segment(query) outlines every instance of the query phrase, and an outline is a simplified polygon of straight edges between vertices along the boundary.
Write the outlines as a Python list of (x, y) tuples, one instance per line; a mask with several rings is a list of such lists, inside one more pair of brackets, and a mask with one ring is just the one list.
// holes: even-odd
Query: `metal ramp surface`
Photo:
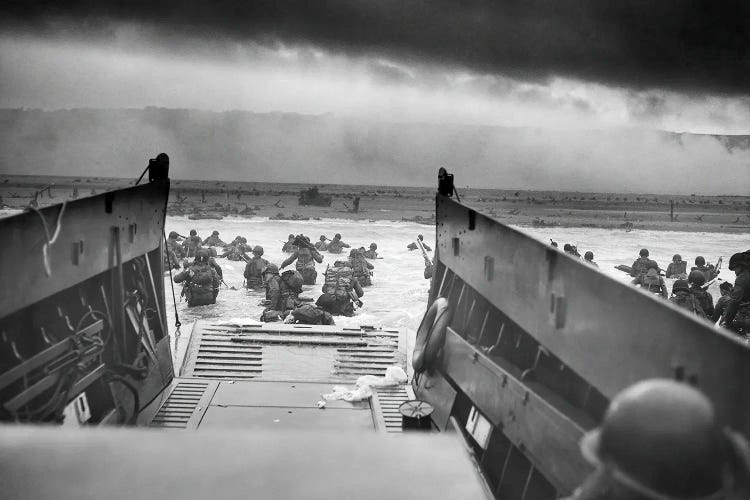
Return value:
[(249, 324), (217, 323), (200, 320), (195, 323), (180, 372), (167, 393), (142, 412), (142, 424), (175, 429), (222, 428), (267, 429), (271, 428), (370, 431), (393, 434), (401, 432), (401, 417), (397, 410), (400, 404), (414, 397), (413, 389), (407, 385), (373, 389), (373, 397), (363, 401), (328, 400), (321, 408), (318, 403), (337, 385), (354, 386), (354, 382), (362, 375), (384, 376), (388, 367), (398, 366), (405, 370), (406, 356), (401, 347), (406, 345), (404, 331), (383, 329), (253, 323)]
[(227, 380), (263, 379), (268, 380), (295, 380), (343, 382), (352, 381), (362, 375), (383, 376), (389, 366), (399, 366), (405, 370), (406, 356), (402, 349), (405, 344), (405, 332), (394, 329), (357, 328), (271, 323), (250, 323), (246, 324), (216, 323), (200, 320), (195, 323), (179, 376)]

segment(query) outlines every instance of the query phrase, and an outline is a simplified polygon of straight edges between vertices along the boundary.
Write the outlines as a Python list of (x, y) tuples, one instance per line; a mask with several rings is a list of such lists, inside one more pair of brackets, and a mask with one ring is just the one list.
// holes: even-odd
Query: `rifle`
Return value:
[(316, 252), (318, 251), (311, 242), (308, 242), (306, 238), (305, 238), (300, 234), (301, 235), (297, 235), (293, 241), (293, 244), (298, 247), (304, 247)]
[(355, 291), (352, 288), (351, 290), (347, 290), (347, 292), (350, 298), (359, 309), (363, 306), (363, 303), (357, 295)]
[(422, 253), (425, 263), (426, 266), (432, 266), (433, 264), (422, 244), (421, 240), (417, 239), (416, 242)]

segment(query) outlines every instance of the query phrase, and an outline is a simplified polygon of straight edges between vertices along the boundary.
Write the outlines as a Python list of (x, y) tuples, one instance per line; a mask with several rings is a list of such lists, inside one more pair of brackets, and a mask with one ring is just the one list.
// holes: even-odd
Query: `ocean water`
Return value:
[[(375, 265), (372, 287), (365, 288), (362, 308), (352, 317), (335, 317), (337, 324), (344, 326), (366, 325), (405, 328), (411, 341), (427, 306), (429, 282), (423, 278), (424, 262), (420, 251), (409, 251), (405, 246), (422, 233), (429, 245), (434, 248), (434, 227), (405, 222), (381, 221), (375, 222), (334, 219), (303, 221), (281, 221), (258, 217), (192, 221), (184, 217), (168, 216), (165, 229), (186, 235), (194, 228), (203, 239), (217, 229), (223, 241), (231, 241), (237, 235), (245, 236), (250, 244), (264, 246), (264, 258), (279, 265), (288, 255), (280, 252), (287, 235), (305, 233), (315, 242), (322, 233), (331, 239), (335, 233), (341, 233), (343, 241), (351, 245), (368, 247), (371, 242), (377, 243), (380, 259), (371, 262)], [(746, 235), (715, 233), (699, 233), (611, 230), (588, 228), (534, 228), (524, 227), (519, 229), (547, 244), (552, 237), (561, 247), (565, 243), (576, 244), (581, 254), (588, 250), (593, 251), (601, 271), (623, 282), (629, 282), (629, 276), (613, 268), (619, 264), (631, 265), (641, 247), (648, 248), (652, 257), (665, 269), (673, 254), (678, 253), (691, 265), (696, 255), (703, 255), (708, 262), (714, 262), (722, 255), (726, 263), (719, 278), (734, 281), (734, 274), (725, 268), (730, 254), (750, 248), (750, 240)], [(182, 323), (180, 338), (175, 355), (177, 366), (181, 361), (195, 319), (229, 320), (235, 318), (258, 319), (263, 309), (258, 302), (264, 298), (263, 292), (252, 292), (242, 288), (244, 263), (217, 258), (223, 270), (225, 282), (235, 290), (222, 287), (216, 304), (192, 308), (178, 298), (182, 285), (175, 285), (178, 314)], [(335, 255), (323, 252), (324, 262), (318, 265), (318, 285), (304, 287), (304, 295), (315, 299), (321, 294), (322, 272), (337, 259), (345, 258), (346, 254)], [(174, 312), (168, 275), (165, 277), (168, 319), (174, 334)], [(716, 299), (719, 295), (717, 282), (710, 290)]]

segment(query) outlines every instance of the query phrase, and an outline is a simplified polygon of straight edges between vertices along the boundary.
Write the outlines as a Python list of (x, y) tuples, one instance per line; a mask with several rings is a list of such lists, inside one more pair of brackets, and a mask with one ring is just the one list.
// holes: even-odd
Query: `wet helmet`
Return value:
[(262, 273), (263, 275), (268, 274), (272, 274), (277, 275), (279, 274), (279, 270), (277, 265), (273, 264), (269, 264), (263, 269)]
[(191, 229), (189, 234), (192, 236), (193, 236), (197, 235), (197, 231), (195, 229)]
[(178, 238), (179, 236), (177, 232), (173, 231), (172, 230), (169, 234), (169, 238), (171, 239)]
[(673, 284), (672, 289), (672, 293), (676, 293), (678, 291), (689, 291), (689, 284), (687, 280), (676, 280)]
[(563, 248), (565, 252), (569, 252), (571, 249), (571, 245), (566, 243)]
[(215, 230), (212, 233), (212, 235), (217, 236), (219, 235), (219, 232)]
[(334, 237), (336, 239), (341, 239), (341, 237), (342, 237), (340, 233), (336, 233)]
[(706, 281), (704, 273), (698, 270), (694, 270), (689, 273), (688, 278), (688, 283), (694, 284), (698, 286), (702, 286)]
[(264, 255), (264, 250), (262, 246), (257, 246), (257, 245), (253, 248), (252, 253), (262, 257), (263, 253)]
[(644, 248), (640, 250), (639, 255), (642, 257), (648, 257), (649, 255), (649, 251), (646, 249)]
[(587, 251), (584, 256), (585, 259), (588, 260), (593, 260), (594, 256), (593, 252), (591, 251)]
[(705, 258), (701, 256), (699, 256), (695, 258), (695, 265), (697, 266), (701, 266), (705, 265)]
[(325, 235), (320, 235), (320, 241), (325, 241), (327, 239)]
[(376, 242), (375, 244), (374, 242), (370, 244), (369, 248), (373, 250), (376, 250), (378, 248)]
[(196, 252), (195, 259), (196, 262), (204, 263), (208, 262), (209, 258), (209, 252), (205, 249), (201, 248)]
[(733, 254), (730, 258), (728, 265), (728, 270), (734, 271), (738, 267), (750, 267), (750, 250), (745, 252), (737, 253)]
[(717, 424), (713, 406), (706, 396), (689, 385), (666, 379), (650, 379), (635, 384), (622, 391), (613, 398), (600, 427), (586, 434), (581, 442), (581, 450), (584, 457), (591, 465), (608, 467), (615, 481), (644, 498), (703, 498), (715, 495), (724, 489), (723, 475), (728, 462), (727, 441)]
[(335, 295), (324, 293), (316, 299), (316, 305), (323, 309), (328, 310), (335, 306), (336, 300), (334, 296)]
[(682, 260), (681, 255), (677, 254), (675, 254), (672, 259), (673, 262), (680, 262)]

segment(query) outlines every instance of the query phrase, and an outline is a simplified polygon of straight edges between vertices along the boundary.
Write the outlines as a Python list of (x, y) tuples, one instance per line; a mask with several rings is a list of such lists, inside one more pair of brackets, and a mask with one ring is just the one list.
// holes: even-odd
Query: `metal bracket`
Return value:
[(565, 326), (566, 318), (566, 301), (564, 295), (559, 295), (554, 292), (551, 293), (550, 308), (550, 312), (553, 316), (555, 329), (560, 329)]

